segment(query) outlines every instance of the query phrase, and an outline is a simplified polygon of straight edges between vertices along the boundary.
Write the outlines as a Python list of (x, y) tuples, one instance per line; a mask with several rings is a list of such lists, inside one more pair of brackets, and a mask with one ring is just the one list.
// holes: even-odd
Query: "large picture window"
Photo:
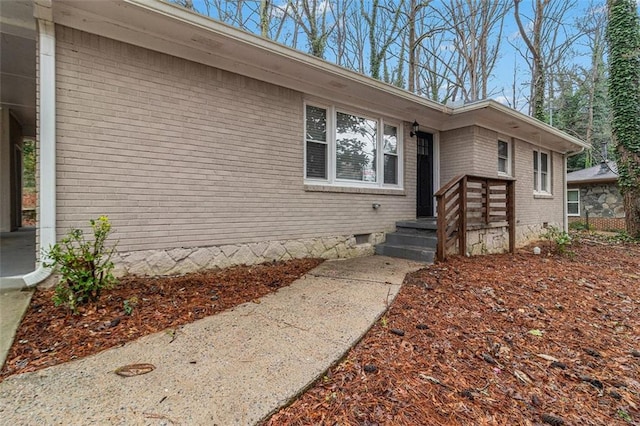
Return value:
[(334, 107), (324, 107), (306, 104), (305, 109), (305, 179), (310, 183), (318, 182), (322, 184), (356, 186), (401, 186), (401, 151), (402, 147), (399, 126), (385, 121), (381, 118), (369, 117), (340, 110)]
[(548, 152), (538, 151), (533, 151), (533, 170), (534, 192), (550, 194), (551, 193), (550, 182), (550, 158)]

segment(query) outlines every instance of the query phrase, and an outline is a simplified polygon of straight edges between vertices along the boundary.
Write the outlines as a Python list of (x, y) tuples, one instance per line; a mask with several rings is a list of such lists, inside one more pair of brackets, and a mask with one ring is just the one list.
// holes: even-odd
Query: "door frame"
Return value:
[[(434, 149), (434, 134), (423, 131), (418, 131), (416, 134), (416, 217), (433, 217), (435, 210), (433, 195), (435, 192), (435, 188), (433, 184), (435, 160)], [(418, 148), (421, 140), (426, 142), (428, 149), (426, 156), (429, 162), (427, 173), (431, 176), (425, 176), (425, 171), (421, 172), (421, 159), (424, 155), (420, 153)], [(429, 200), (425, 203), (422, 198), (422, 190), (426, 190)], [(423, 183), (426, 177), (431, 187), (432, 188), (424, 188)], [(427, 205), (430, 211), (425, 214), (423, 208)], [(421, 206), (420, 201), (424, 202)]]
[[(433, 151), (432, 154), (433, 157), (432, 162), (432, 186), (433, 184), (432, 192), (434, 195), (441, 186), (440, 179), (440, 135), (438, 131), (428, 128), (418, 130), (418, 134), (422, 133), (431, 134), (433, 139), (432, 146)], [(415, 206), (416, 218), (417, 216), (417, 205), (418, 183), (418, 169), (417, 139), (417, 135), (415, 138), (415, 153), (416, 181), (416, 197)], [(433, 217), (437, 216), (437, 203), (434, 197), (433, 204)]]

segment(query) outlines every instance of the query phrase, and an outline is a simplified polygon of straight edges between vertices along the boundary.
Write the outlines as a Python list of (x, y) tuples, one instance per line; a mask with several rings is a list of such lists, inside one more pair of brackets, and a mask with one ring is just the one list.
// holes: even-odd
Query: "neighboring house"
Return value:
[(579, 222), (598, 230), (626, 230), (623, 199), (617, 184), (618, 178), (616, 162), (604, 161), (600, 164), (589, 168), (567, 173), (567, 212), (570, 223)]
[[(89, 219), (107, 214), (113, 224), (120, 254), (116, 260), (121, 273), (172, 274), (207, 268), (308, 256), (332, 258), (370, 254), (399, 221), (435, 216), (434, 193), (458, 174), (477, 175), (514, 182), (515, 246), (536, 239), (546, 225), (566, 226), (565, 157), (586, 148), (585, 143), (493, 100), (451, 108), (159, 0), (85, 1), (37, 0), (38, 87), (39, 201), (38, 221), (40, 246), (47, 247), (72, 227), (86, 224)], [(504, 226), (498, 226), (467, 240), (470, 253), (504, 251), (508, 245)], [(24, 278), (29, 285), (47, 276), (42, 268)]]

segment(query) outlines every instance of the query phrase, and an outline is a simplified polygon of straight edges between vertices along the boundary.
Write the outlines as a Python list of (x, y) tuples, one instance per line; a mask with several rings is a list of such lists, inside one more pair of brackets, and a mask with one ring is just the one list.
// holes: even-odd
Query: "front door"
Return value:
[(417, 217), (430, 217), (434, 216), (433, 205), (433, 167), (434, 163), (433, 158), (433, 134), (422, 132), (417, 132)]

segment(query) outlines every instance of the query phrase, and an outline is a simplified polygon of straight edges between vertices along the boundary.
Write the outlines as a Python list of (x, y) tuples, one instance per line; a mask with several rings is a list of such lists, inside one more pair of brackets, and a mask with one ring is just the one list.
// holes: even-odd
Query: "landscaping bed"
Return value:
[(4, 366), (0, 373), (0, 381), (12, 374), (33, 371), (99, 352), (108, 348), (121, 345), (145, 335), (177, 327), (220, 312), (246, 302), (259, 302), (259, 298), (288, 285), (322, 262), (318, 259), (298, 259), (289, 261), (250, 266), (240, 266), (222, 270), (191, 274), (175, 277), (124, 277), (117, 287), (104, 293), (97, 304), (81, 306), (76, 316), (63, 307), (55, 307), (52, 301), (54, 289), (37, 289), (26, 314), (20, 325)]
[(403, 287), (387, 313), (345, 358), (288, 407), (275, 414), (266, 425), (609, 425), (640, 424), (640, 245), (612, 243), (586, 234), (570, 246), (566, 255), (548, 254), (549, 248), (543, 246), (542, 255), (533, 255), (532, 246), (515, 254), (481, 256), (470, 258), (458, 257), (431, 266), (408, 276)]

